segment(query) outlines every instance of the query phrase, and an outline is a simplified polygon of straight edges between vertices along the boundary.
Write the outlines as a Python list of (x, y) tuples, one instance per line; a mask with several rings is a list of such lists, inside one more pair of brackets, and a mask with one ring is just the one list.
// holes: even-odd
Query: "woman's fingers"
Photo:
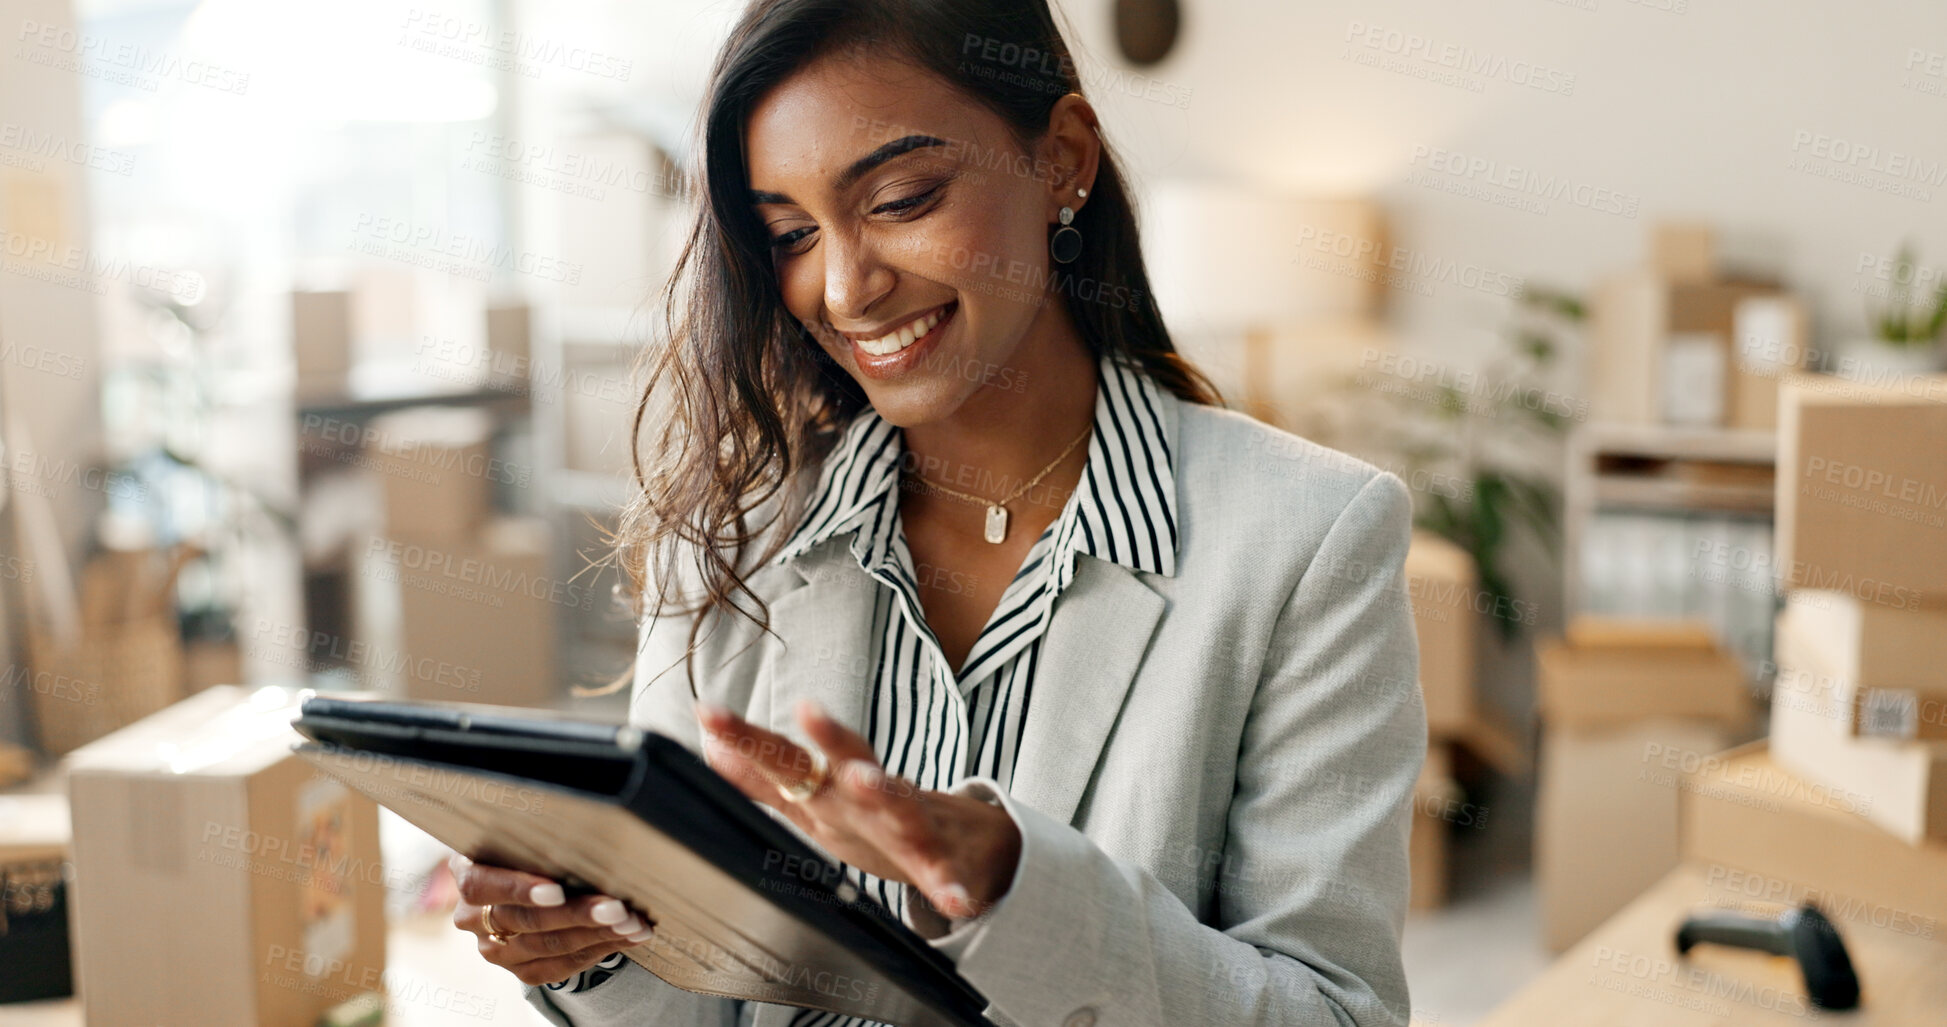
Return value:
[(643, 917), (633, 912), (621, 901), (605, 895), (577, 896), (560, 907), (542, 907), (495, 903), (492, 912), (493, 925), (503, 934), (552, 932), (580, 928), (600, 928), (611, 931), (612, 937), (638, 934), (649, 925)]
[(878, 761), (876, 753), (868, 740), (828, 714), (820, 705), (809, 699), (800, 699), (795, 709), (799, 724), (811, 740), (821, 748), (832, 766), (836, 767), (850, 760), (862, 760), (876, 765)]
[(477, 936), (477, 948), (483, 958), (512, 972), (525, 983), (535, 985), (564, 980), (613, 953), (646, 943), (653, 935), (654, 919), (631, 910), (621, 900), (601, 894), (567, 897), (559, 882), (514, 869), (477, 863), (456, 855), (451, 862), (460, 896), (453, 913), (454, 925)]
[(572, 955), (585, 949), (607, 945), (617, 948), (625, 948), (644, 943), (654, 934), (653, 929), (637, 922), (637, 930), (626, 935), (619, 934), (612, 926), (588, 927), (517, 933), (503, 943), (483, 936), (478, 942), (483, 954), (489, 954), (490, 950), (499, 950), (499, 962), (509, 965), (541, 959)]
[(782, 800), (778, 786), (809, 779), (816, 769), (816, 763), (809, 752), (784, 736), (752, 724), (724, 708), (706, 705), (699, 707), (699, 721), (705, 732), (704, 742), (709, 764), (753, 799), (790, 812), (794, 804)]
[[(601, 928), (616, 937), (638, 934), (653, 923), (615, 898), (598, 894), (567, 898), (560, 884), (545, 877), (513, 869), (474, 862), (456, 854), (452, 861), (460, 899), (454, 910), (455, 925), (484, 937), (492, 929), (504, 934), (550, 932), (576, 928)], [(492, 905), (492, 924), (487, 923), (485, 907)]]
[(969, 893), (959, 878), (959, 868), (954, 864), (951, 841), (943, 836), (932, 812), (917, 794), (889, 795), (882, 790), (875, 814), (886, 841), (883, 846), (891, 859), (901, 867), (909, 881), (925, 893), (936, 909), (953, 916), (968, 917), (974, 915)]
[(782, 735), (751, 724), (727, 709), (707, 704), (697, 707), (710, 765), (752, 799), (781, 810), (813, 833), (834, 856), (881, 876), (913, 882), (941, 911), (957, 916), (974, 916), (971, 900), (952, 863), (949, 847), (916, 785), (884, 772), (869, 741), (809, 700), (801, 700), (794, 709), (800, 726), (831, 766), (831, 784), (799, 803), (783, 798), (778, 784), (810, 779), (816, 766), (809, 752)]
[(610, 954), (633, 946), (627, 942), (605, 942), (583, 949), (573, 954), (529, 961), (505, 967), (525, 984), (537, 986), (564, 980), (590, 967)]
[(542, 907), (562, 906), (566, 901), (566, 896), (560, 884), (545, 877), (507, 868), (478, 863), (456, 854), (451, 863), (457, 889), (462, 899), (475, 905), (491, 903), (514, 904)]

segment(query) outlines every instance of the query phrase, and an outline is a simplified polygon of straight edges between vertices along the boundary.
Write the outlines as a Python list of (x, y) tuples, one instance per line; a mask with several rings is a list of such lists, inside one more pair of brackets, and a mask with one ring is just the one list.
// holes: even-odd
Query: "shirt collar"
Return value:
[[(1054, 525), (1059, 587), (1073, 577), (1074, 554), (1084, 553), (1137, 570), (1173, 576), (1178, 538), (1172, 440), (1163, 408), (1168, 398), (1156, 382), (1138, 368), (1106, 355), (1100, 358), (1094, 422), (1082, 478)], [(858, 413), (825, 460), (805, 514), (773, 564), (785, 562), (842, 533), (855, 532), (851, 550), (867, 570), (890, 556), (899, 474), (904, 455), (903, 434), (868, 406)]]

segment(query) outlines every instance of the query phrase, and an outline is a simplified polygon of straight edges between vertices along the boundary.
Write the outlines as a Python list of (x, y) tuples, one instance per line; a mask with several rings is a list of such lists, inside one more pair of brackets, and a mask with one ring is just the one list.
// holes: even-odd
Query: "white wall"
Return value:
[[(1185, 31), (1176, 53), (1146, 73), (1192, 91), (1182, 111), (1110, 89), (1094, 96), (1113, 135), (1142, 176), (1213, 175), (1300, 191), (1376, 194), (1391, 216), (1396, 242), (1447, 258), (1577, 287), (1641, 254), (1650, 220), (1663, 215), (1706, 217), (1722, 226), (1729, 255), (1774, 268), (1812, 297), (1822, 335), (1855, 332), (1864, 326), (1857, 269), (1862, 255), (1886, 256), (1905, 235), (1916, 238), (1927, 264), (1947, 266), (1947, 57), (1947, 5), (1917, 1), (1869, 4), (1743, 0), (1492, 0), (1463, 4), (1413, 0), (1187, 3)], [(1557, 200), (1539, 215), (1406, 182), (1436, 148), (1640, 199), (1632, 219)], [(1491, 323), (1498, 304), (1469, 289), (1439, 288), (1431, 298), (1396, 289), (1397, 325), (1418, 344), (1449, 349), (1458, 330)], [(1882, 167), (1905, 154), (1911, 185), (1926, 198), (1901, 196), (1792, 169), (1794, 158), (1833, 168), (1813, 155), (1818, 135), (1876, 149)], [(1395, 58), (1407, 35), (1426, 41), (1404, 64), (1419, 73), (1449, 70), (1425, 57), (1465, 50), (1469, 59), (1502, 62), (1502, 77), (1475, 76), (1480, 92), (1348, 59)], [(1067, 0), (1083, 49), (1109, 55), (1108, 0)], [(1514, 84), (1534, 66), (1562, 92)], [(1356, 25), (1381, 30), (1374, 47)]]

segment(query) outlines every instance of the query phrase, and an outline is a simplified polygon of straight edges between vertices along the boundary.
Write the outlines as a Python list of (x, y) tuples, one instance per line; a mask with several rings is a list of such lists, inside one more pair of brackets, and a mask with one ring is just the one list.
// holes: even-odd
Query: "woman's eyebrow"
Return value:
[[(897, 156), (916, 149), (947, 145), (946, 140), (923, 134), (911, 134), (883, 144), (854, 162), (834, 179), (834, 192), (843, 192), (871, 170)], [(752, 189), (748, 195), (752, 204), (795, 204), (786, 194)]]

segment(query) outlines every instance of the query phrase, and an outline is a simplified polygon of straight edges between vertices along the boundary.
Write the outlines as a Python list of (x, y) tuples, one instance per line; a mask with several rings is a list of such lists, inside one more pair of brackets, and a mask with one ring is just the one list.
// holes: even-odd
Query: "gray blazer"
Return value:
[[(988, 916), (935, 941), (991, 1003), (985, 1014), (1001, 1027), (1166, 1027), (1305, 1024), (1406, 1025), (1410, 1013), (1399, 945), (1407, 904), (1411, 792), (1428, 744), (1415, 637), (1403, 569), (1410, 531), (1411, 497), (1398, 476), (1231, 411), (1181, 402), (1164, 392), (1163, 419), (1175, 459), (1180, 548), (1173, 578), (1136, 571), (1085, 556), (1050, 620), (1010, 796), (978, 777), (954, 788), (1002, 804), (1022, 830), (1023, 856), (1010, 891)], [(710, 631), (697, 652), (697, 690), (758, 723), (797, 737), (790, 704), (809, 695), (862, 731), (866, 713), (873, 581), (855, 563), (842, 536), (746, 579), (770, 603), (776, 640), (733, 618)], [(556, 1024), (785, 1025), (796, 1010), (685, 993), (630, 962), (617, 977), (581, 995), (524, 989), (530, 1001)], [(701, 748), (682, 658), (688, 624), (666, 617), (645, 624), (631, 720)], [(932, 939), (944, 924), (911, 923)]]

